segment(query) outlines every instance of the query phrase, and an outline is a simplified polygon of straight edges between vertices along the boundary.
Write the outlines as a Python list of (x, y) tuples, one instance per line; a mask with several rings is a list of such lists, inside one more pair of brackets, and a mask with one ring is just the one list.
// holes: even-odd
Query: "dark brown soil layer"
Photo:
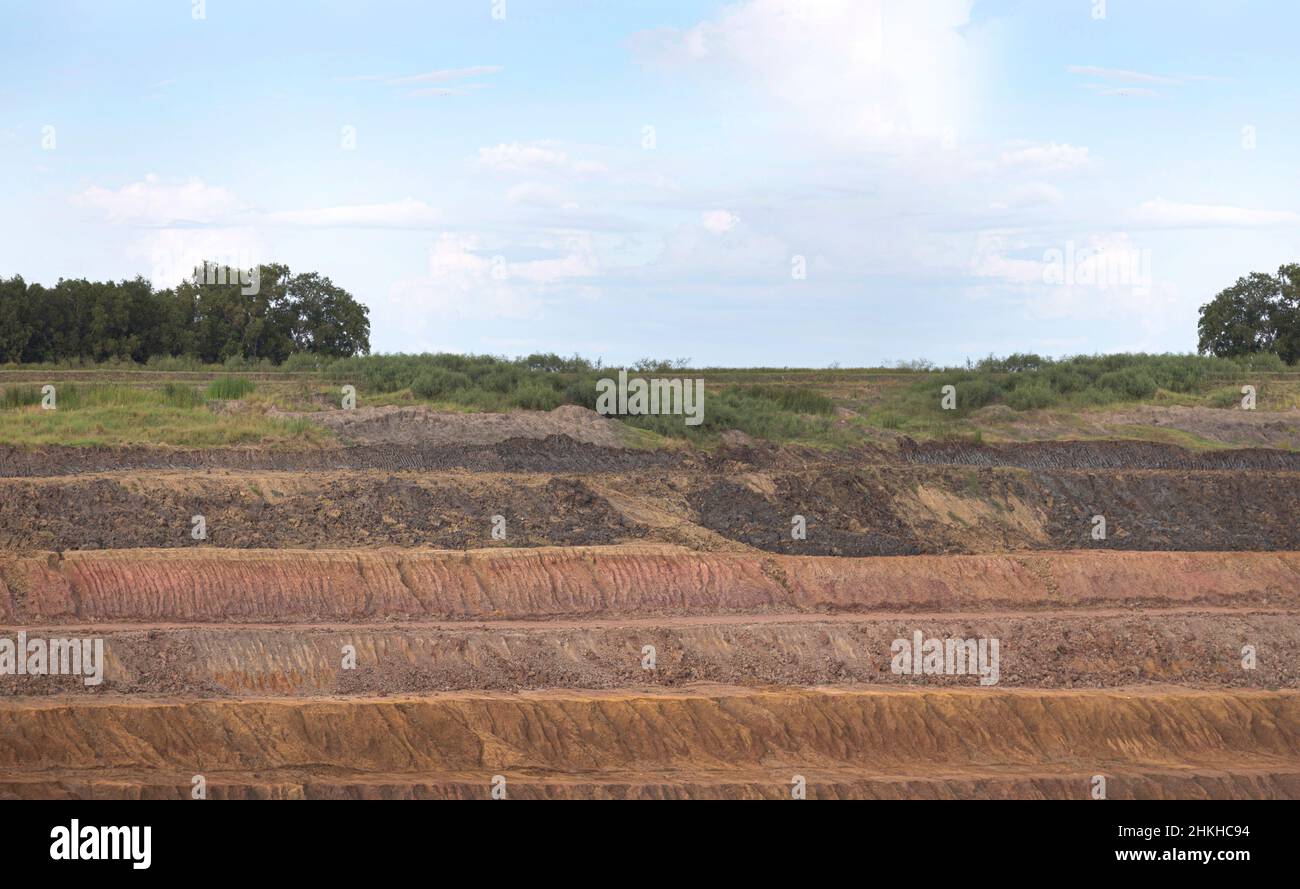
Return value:
[[(462, 549), (496, 546), (591, 545), (643, 540), (687, 545), (698, 549), (747, 548), (791, 554), (866, 556), (1070, 549), (1237, 551), (1300, 550), (1300, 474), (1262, 471), (1034, 470), (937, 466), (844, 466), (832, 463), (792, 470), (716, 472), (648, 469), (600, 476), (447, 472), (418, 474), (381, 472), (105, 474), (88, 478), (0, 479), (0, 549), (54, 551), (148, 547), (193, 548), (192, 516), (205, 516), (208, 545), (230, 548), (323, 548), (426, 547)], [(793, 539), (791, 521), (796, 514), (805, 517), (806, 539)], [(1106, 519), (1106, 539), (1092, 538), (1095, 514)], [(505, 538), (493, 538), (494, 516), (503, 517)]]

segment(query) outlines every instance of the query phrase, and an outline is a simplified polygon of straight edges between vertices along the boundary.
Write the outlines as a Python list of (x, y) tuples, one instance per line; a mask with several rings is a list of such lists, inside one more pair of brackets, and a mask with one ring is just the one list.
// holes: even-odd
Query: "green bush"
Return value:
[(1019, 385), (1005, 396), (1005, 403), (1014, 410), (1021, 411), (1046, 408), (1056, 403), (1057, 395), (1046, 381), (1033, 380), (1023, 385)]
[(1004, 396), (1004, 391), (1001, 385), (994, 380), (976, 377), (956, 384), (958, 409), (964, 411), (974, 410), (1002, 400)]
[(522, 385), (512, 393), (512, 402), (515, 407), (530, 410), (551, 410), (563, 404), (563, 395), (551, 387), (535, 381), (531, 381)]
[(1096, 382), (1100, 388), (1109, 389), (1121, 396), (1130, 399), (1147, 399), (1153, 397), (1157, 388), (1156, 380), (1148, 370), (1135, 367), (1129, 367), (1122, 370), (1112, 371), (1102, 374)]
[(429, 399), (445, 398), (458, 391), (469, 388), (472, 380), (466, 374), (435, 367), (431, 367), (422, 371), (411, 385), (411, 390), (417, 397)]

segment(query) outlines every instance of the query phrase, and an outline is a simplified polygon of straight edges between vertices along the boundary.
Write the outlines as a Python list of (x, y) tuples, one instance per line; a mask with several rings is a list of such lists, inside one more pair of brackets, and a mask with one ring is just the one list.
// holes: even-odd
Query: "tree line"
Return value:
[(222, 363), (233, 358), (281, 362), (298, 351), (339, 358), (369, 354), (369, 310), (344, 289), (315, 272), (292, 274), (285, 265), (273, 264), (241, 270), (206, 262), (188, 279), (174, 288), (157, 290), (143, 277), (119, 281), (94, 282), (83, 279), (61, 279), (52, 288), (25, 282), (21, 276), (0, 279), (0, 363), (130, 360), (143, 363), (156, 356), (191, 357), (206, 363)]
[(1281, 266), (1276, 275), (1256, 272), (1241, 278), (1233, 285), (1223, 290), (1210, 302), (1200, 308), (1198, 349), (1202, 353), (1222, 357), (1233, 357), (1258, 353), (1275, 353), (1290, 365), (1300, 361), (1300, 263)]

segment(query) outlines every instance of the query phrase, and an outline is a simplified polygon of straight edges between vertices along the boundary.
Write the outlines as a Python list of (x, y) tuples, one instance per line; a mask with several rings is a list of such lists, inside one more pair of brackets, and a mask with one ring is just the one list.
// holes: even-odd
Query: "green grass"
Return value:
[(257, 385), (250, 380), (241, 377), (227, 376), (212, 381), (207, 388), (207, 397), (216, 400), (234, 400), (241, 399), (255, 391)]
[[(894, 441), (899, 433), (920, 439), (976, 441), (1095, 436), (1107, 410), (1140, 404), (1237, 409), (1245, 382), (1257, 386), (1259, 411), (1300, 410), (1300, 369), (1285, 367), (1273, 355), (1231, 360), (1185, 355), (1134, 354), (1045, 359), (1031, 354), (991, 358), (960, 368), (937, 369), (923, 362), (896, 369), (686, 368), (683, 362), (643, 360), (631, 375), (706, 380), (703, 423), (687, 427), (682, 415), (619, 417), (627, 440), (641, 446), (663, 446), (686, 441), (708, 447), (733, 428), (762, 440), (827, 447)], [(617, 369), (580, 359), (540, 354), (516, 359), (477, 355), (398, 355), (339, 359), (295, 355), (283, 365), (204, 366), (185, 360), (158, 359), (147, 367), (113, 362), (101, 366), (0, 368), (0, 441), (54, 443), (64, 434), (84, 443), (148, 442), (193, 445), (322, 440), (317, 426), (275, 423), (263, 416), (270, 406), (294, 412), (338, 408), (342, 385), (356, 386), (359, 407), (422, 404), (454, 411), (550, 410), (567, 403), (595, 408), (597, 379), (617, 376)], [(1147, 440), (1179, 440), (1191, 447), (1209, 444), (1191, 434), (1139, 422), (1114, 433)], [(249, 411), (220, 416), (207, 410), (208, 400), (244, 400)], [(40, 387), (49, 381), (57, 385), (58, 412), (40, 411)], [(940, 391), (947, 384), (957, 389), (957, 410), (941, 410)]]
[(30, 447), (53, 445), (88, 446), (111, 446), (133, 444), (156, 444), (183, 447), (209, 447), (240, 444), (317, 446), (331, 442), (332, 436), (320, 426), (305, 421), (270, 418), (258, 413), (220, 415), (208, 410), (202, 393), (190, 386), (170, 382), (157, 388), (114, 384), (56, 384), (55, 410), (40, 408), (40, 387), (6, 386), (0, 398), (0, 444)]

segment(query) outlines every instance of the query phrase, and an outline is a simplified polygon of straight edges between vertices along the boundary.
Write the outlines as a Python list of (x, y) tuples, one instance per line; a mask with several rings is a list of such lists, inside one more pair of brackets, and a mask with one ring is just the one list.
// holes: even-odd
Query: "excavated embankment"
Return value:
[[(782, 553), (858, 556), (1097, 548), (1132, 550), (1300, 550), (1300, 474), (1282, 472), (1029, 470), (998, 468), (813, 464), (799, 469), (713, 473), (698, 471), (643, 471), (599, 476), (514, 473), (336, 471), (316, 473), (112, 473), (76, 478), (0, 479), (0, 547), (7, 549), (85, 550), (142, 547), (193, 547), (191, 516), (204, 515), (208, 544), (236, 548), (322, 548), (429, 547), (460, 549), (493, 546), (595, 545), (639, 540), (686, 544), (698, 549), (753, 548)], [(803, 515), (807, 537), (792, 539), (791, 519)], [(1106, 539), (1092, 539), (1096, 514), (1107, 519)], [(504, 523), (505, 541), (492, 539), (495, 515)]]
[(270, 790), (312, 774), (326, 786), (341, 777), (403, 775), (427, 786), (439, 775), (475, 776), (484, 796), (494, 780), (563, 778), (576, 790), (632, 775), (644, 786), (676, 784), (675, 775), (710, 774), (714, 786), (763, 774), (787, 793), (794, 775), (839, 776), (866, 778), (864, 791), (887, 781), (976, 782), (984, 778), (1026, 786), (1045, 777), (1047, 793), (1084, 798), (1092, 775), (1136, 776), (1143, 795), (1157, 795), (1162, 781), (1185, 785), (1213, 775), (1233, 793), (1290, 795), (1300, 772), (1300, 695), (1294, 692), (1122, 691), (884, 691), (872, 689), (746, 691), (726, 688), (631, 694), (564, 692), (509, 695), (461, 694), (354, 700), (0, 700), (0, 793), (11, 795), (68, 777), (85, 788), (90, 768), (111, 780), (114, 770), (144, 771), (178, 777), (172, 793), (189, 788), (192, 775), (236, 775), (247, 788), (250, 776)]
[(321, 470), (440, 471), (458, 469), (479, 472), (603, 473), (692, 466), (715, 472), (737, 463), (759, 469), (787, 468), (814, 462), (849, 466), (868, 464), (918, 464), (1090, 470), (1136, 469), (1300, 472), (1300, 452), (1257, 448), (1192, 451), (1172, 445), (1130, 441), (1050, 441), (995, 446), (964, 443), (902, 441), (896, 453), (872, 446), (835, 452), (761, 444), (720, 448), (716, 451), (631, 449), (576, 441), (567, 435), (554, 434), (541, 438), (520, 437), (489, 444), (372, 443), (302, 450), (272, 450), (250, 447), (188, 449), (157, 447), (87, 447), (49, 446), (32, 449), (0, 445), (0, 477), (36, 477), (124, 471), (207, 470), (307, 472)]
[(909, 612), (1125, 605), (1131, 607), (1181, 605), (1293, 608), (1300, 606), (1300, 553), (1127, 553), (1110, 551), (1012, 555), (888, 557), (853, 559), (736, 553), (695, 553), (679, 547), (633, 545), (619, 547), (507, 549), (470, 552), (366, 551), (134, 550), (4, 557), (0, 564), (0, 620), (12, 625), (87, 622), (249, 621), (260, 622), (412, 620), (547, 619), (567, 617), (892, 610)]
[[(103, 683), (87, 685), (81, 676), (0, 676), (0, 797), (189, 798), (197, 774), (214, 798), (488, 798), (498, 777), (512, 798), (788, 798), (795, 776), (806, 778), (808, 798), (1088, 798), (1099, 774), (1110, 798), (1297, 798), (1300, 784), (1300, 455), (1269, 451), (1193, 453), (1162, 445), (1083, 441), (989, 448), (951, 443), (833, 453), (763, 446), (650, 453), (549, 437), (477, 446), (388, 442), (307, 452), (54, 449), (0, 452), (0, 639), (94, 637), (104, 640)], [(980, 676), (893, 672), (893, 643), (917, 632), (934, 639), (998, 640), (997, 684), (980, 685)], [(204, 515), (209, 539), (191, 539), (191, 516)], [(804, 516), (807, 539), (791, 537), (792, 516)], [(1092, 539), (1095, 515), (1106, 517), (1106, 538)], [(504, 518), (506, 539), (492, 538), (493, 515)]]
[[(425, 694), (449, 690), (622, 689), (642, 687), (686, 687), (700, 682), (738, 686), (796, 686), (864, 684), (937, 688), (978, 686), (980, 675), (917, 675), (890, 670), (895, 641), (922, 632), (925, 638), (998, 639), (998, 688), (1098, 688), (1172, 683), (1209, 688), (1300, 688), (1300, 611), (1174, 609), (1165, 613), (1109, 611), (842, 616), (790, 615), (568, 622), (503, 622), (385, 625), (189, 625), (32, 628), (30, 634), (56, 638), (95, 636), (104, 640), (103, 682), (87, 687), (82, 676), (32, 677), (0, 684), (0, 695), (152, 694), (197, 696)], [(1250, 644), (1260, 652), (1255, 670), (1242, 669), (1242, 648)], [(656, 652), (653, 670), (644, 665), (646, 645)], [(348, 650), (354, 653), (355, 665), (344, 665)]]

